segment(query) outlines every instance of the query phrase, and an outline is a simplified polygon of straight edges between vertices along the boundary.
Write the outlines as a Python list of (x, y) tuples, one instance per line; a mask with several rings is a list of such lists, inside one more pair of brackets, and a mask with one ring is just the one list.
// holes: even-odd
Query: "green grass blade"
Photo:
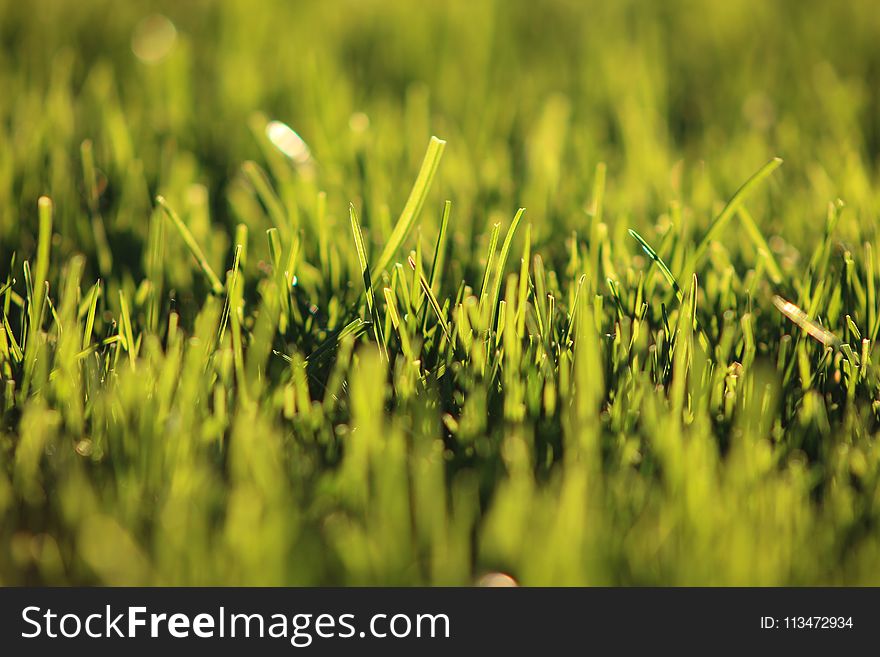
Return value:
[[(645, 252), (653, 261), (657, 263), (667, 281), (672, 287), (679, 304), (684, 304), (684, 295), (674, 276), (669, 268), (656, 252), (636, 231), (629, 229), (628, 233), (639, 242)], [(693, 306), (690, 310), (693, 317), (693, 329), (697, 332), (697, 336), (701, 346), (706, 353), (710, 353), (710, 343), (708, 337), (699, 324), (696, 317), (696, 296), (698, 293), (698, 289), (695, 272), (692, 276), (692, 287), (693, 295), (692, 302)]]
[(446, 252), (446, 245), (448, 232), (448, 227), (452, 204), (450, 200), (445, 201), (441, 219), (441, 223), (433, 258), (429, 282), (432, 290), (436, 290), (442, 275)]
[(285, 238), (289, 236), (291, 231), (287, 213), (283, 204), (275, 192), (265, 171), (253, 161), (247, 161), (242, 166), (242, 170), (268, 212), (270, 219)]
[(238, 283), (239, 272), (241, 263), (241, 255), (243, 251), (243, 245), (240, 243), (236, 245), (233, 266), (228, 275), (226, 290), (226, 297), (219, 327), (217, 340), (218, 345), (222, 345), (225, 335), (232, 309), (232, 298), (235, 287)]
[(519, 208), (515, 215), (502, 245), (490, 300), (492, 310), (490, 319), (489, 328), (494, 330), (497, 317), (497, 307), (500, 300), (500, 293), (504, 271), (514, 236), (526, 208)]
[(762, 181), (766, 178), (784, 162), (780, 157), (775, 157), (765, 164), (741, 185), (710, 225), (705, 235), (696, 248), (691, 258), (693, 263), (697, 264), (707, 248), (709, 244), (737, 211), (741, 205)]
[(480, 289), (479, 306), (481, 310), (485, 307), (485, 302), (488, 296), (488, 284), (494, 261), (500, 229), (500, 223), (493, 224), (487, 255), (485, 268)]
[(120, 289), (119, 294), (120, 305), (121, 333), (124, 339), (125, 344), (124, 346), (128, 354), (130, 362), (134, 363), (136, 353), (132, 325), (127, 297), (124, 292)]
[(8, 317), (4, 313), (3, 320), (3, 326), (5, 330), (11, 351), (16, 363), (20, 363), (23, 359), (23, 353), (19, 344), (16, 340), (12, 329), (8, 321)]
[(683, 300), (683, 295), (682, 291), (670, 269), (663, 260), (656, 252), (636, 231), (629, 229), (628, 232), (632, 237), (638, 241), (644, 251), (652, 261), (656, 263), (669, 284), (670, 284), (679, 302)]
[(372, 280), (362, 233), (356, 209), (352, 203), (349, 208), (350, 221), (365, 290), (368, 308), (377, 345), (387, 360), (387, 355), (381, 333), (381, 326), (375, 301)]
[(781, 283), (783, 279), (783, 273), (771, 249), (758, 226), (744, 205), (738, 206), (738, 212), (741, 222), (747, 233), (756, 247), (764, 256), (768, 272), (772, 281), (777, 285)]
[[(442, 309), (427, 280), (421, 272), (419, 275), (419, 282), (422, 290), (426, 296), (448, 340), (452, 337)], [(415, 261), (412, 257), (408, 257), (408, 263), (413, 271), (417, 271), (417, 266)]]
[(349, 205), (349, 210), (351, 227), (355, 242), (358, 259), (362, 275), (367, 301), (368, 309), (372, 317), (374, 309), (374, 299), (372, 283), (367, 256), (357, 212), (353, 205)]
[(213, 293), (217, 295), (223, 294), (224, 288), (218, 277), (208, 262), (206, 256), (197, 242), (187, 227), (182, 220), (177, 214), (168, 204), (164, 197), (157, 195), (156, 200), (157, 204), (161, 207), (175, 226), (209, 282)]
[(406, 238), (417, 218), (424, 203), (440, 162), (447, 141), (432, 136), (414, 185), (402, 212), (377, 261), (373, 270), (374, 278), (386, 270), (395, 254)]
[(363, 333), (366, 329), (366, 324), (362, 318), (358, 317), (348, 323), (341, 329), (335, 331), (314, 350), (310, 354), (306, 360), (307, 364), (313, 367), (321, 363), (328, 354), (344, 339), (349, 336), (357, 337)]
[(36, 330), (39, 325), (42, 312), (43, 290), (47, 278), (49, 267), (52, 232), (53, 214), (53, 204), (50, 198), (46, 196), (40, 196), (38, 203), (39, 228), (36, 258), (32, 276), (31, 323), (32, 328)]
[(877, 338), (878, 320), (875, 277), (875, 261), (873, 252), (873, 248), (870, 242), (865, 242), (865, 257), (866, 299), (868, 326), (868, 334), (873, 342)]
[(778, 295), (774, 295), (773, 300), (774, 305), (781, 313), (815, 339), (826, 346), (834, 347), (838, 347), (841, 343), (840, 339), (831, 332), (827, 330), (811, 319), (808, 314), (795, 304), (782, 298)]
[(529, 267), (531, 240), (531, 223), (527, 224), (520, 270), (518, 292), (516, 315), (516, 330), (517, 336), (521, 341), (525, 334), (526, 303), (528, 294), (529, 285)]
[(103, 276), (108, 276), (111, 272), (113, 260), (112, 251), (108, 242), (105, 224), (99, 210), (99, 195), (93, 145), (92, 141), (88, 139), (82, 142), (80, 149), (84, 180), (86, 188), (88, 206), (91, 217), (91, 224), (98, 260), (99, 270)]
[(398, 333), (401, 344), (401, 348), (408, 362), (413, 362), (413, 354), (411, 345), (407, 331), (405, 326), (401, 320), (399, 315), (393, 291), (387, 287), (383, 290), (386, 302), (386, 307), (391, 318), (392, 325)]
[(82, 349), (85, 350), (91, 345), (92, 336), (97, 305), (101, 289), (101, 282), (99, 278), (93, 286), (90, 293), (90, 297), (85, 323), (82, 340)]

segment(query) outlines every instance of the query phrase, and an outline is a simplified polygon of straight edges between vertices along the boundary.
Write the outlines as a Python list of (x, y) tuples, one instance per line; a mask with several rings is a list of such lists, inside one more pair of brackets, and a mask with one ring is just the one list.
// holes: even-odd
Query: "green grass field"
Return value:
[(335, 0), (331, 2), (0, 0), (0, 584), (313, 585), (471, 585), (487, 573), (503, 571), (525, 585), (880, 585), (880, 279), (880, 15), (873, 0), (840, 2), (735, 0), (639, 2)]

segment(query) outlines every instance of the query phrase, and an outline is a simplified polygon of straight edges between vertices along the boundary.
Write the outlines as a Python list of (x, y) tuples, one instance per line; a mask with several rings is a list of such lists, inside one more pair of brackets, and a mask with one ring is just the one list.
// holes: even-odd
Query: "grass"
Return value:
[(500, 570), (529, 585), (731, 585), (880, 584), (880, 373), (876, 254), (880, 205), (880, 19), (871, 2), (689, 3), (461, 2), (151, 3), (151, 10), (104, 1), (18, 3), (0, 0), (0, 523), (0, 584), (467, 585)]

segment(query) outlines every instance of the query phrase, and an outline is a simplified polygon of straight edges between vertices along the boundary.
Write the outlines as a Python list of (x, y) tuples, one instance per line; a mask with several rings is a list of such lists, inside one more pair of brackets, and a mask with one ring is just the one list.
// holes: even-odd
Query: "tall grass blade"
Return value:
[(373, 270), (374, 278), (385, 271), (397, 251), (409, 233), (419, 214), (424, 203), (434, 178), (447, 142), (432, 136), (414, 185), (407, 200), (403, 210), (376, 263)]
[(741, 205), (755, 189), (765, 179), (784, 162), (780, 157), (774, 157), (764, 165), (742, 184), (709, 226), (703, 238), (697, 246), (691, 258), (693, 263), (697, 264), (708, 247), (710, 242), (714, 239), (729, 220), (738, 210)]
[(205, 275), (211, 287), (211, 291), (218, 296), (223, 293), (224, 288), (218, 277), (208, 262), (206, 256), (189, 230), (182, 220), (177, 214), (168, 204), (164, 197), (158, 195), (155, 200), (176, 227), (179, 233)]

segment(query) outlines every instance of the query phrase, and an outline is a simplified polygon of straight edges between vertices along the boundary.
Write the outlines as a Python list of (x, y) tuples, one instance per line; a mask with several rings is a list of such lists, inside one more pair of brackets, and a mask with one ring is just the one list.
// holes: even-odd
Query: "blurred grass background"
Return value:
[[(880, 13), (873, 2), (519, 1), (147, 2), (0, 0), (0, 279), (5, 280), (0, 451), (0, 584), (469, 584), (486, 571), (505, 570), (525, 584), (880, 584), (880, 454), (875, 444), (880, 382), (872, 354), (878, 315), (875, 294), (880, 133)], [(374, 334), (334, 342), (364, 294), (347, 208), (356, 205), (374, 263), (406, 201), (431, 134), (448, 140), (441, 165), (407, 249), (430, 264), (445, 198), (453, 201), (445, 266), (434, 290), (458, 335), (470, 335), (455, 309), (479, 293), (496, 222), (502, 241), (518, 206), (528, 208), (506, 265), (522, 277), (501, 290), (511, 319), (516, 307), (525, 324), (471, 325), (484, 350), (445, 345), (409, 268), (387, 272), (375, 286), (393, 289), (420, 357), (407, 358), (387, 309), (382, 312), (391, 365), (370, 346)], [(680, 347), (693, 331), (661, 274), (626, 231), (635, 228), (669, 263), (689, 299), (689, 255), (739, 185), (774, 155), (786, 161), (747, 201), (771, 252), (756, 252), (753, 237), (733, 219), (697, 265), (697, 316), (710, 348)], [(53, 199), (48, 310), (35, 322), (23, 262), (38, 260), (40, 195)], [(241, 278), (217, 298), (153, 198), (158, 193), (177, 210), (215, 272), (236, 271), (235, 246), (241, 243)], [(772, 293), (790, 299), (850, 348), (824, 349), (772, 308)], [(311, 148), (309, 166), (292, 166), (264, 136), (268, 119), (289, 124)], [(263, 234), (274, 225), (298, 278), (290, 299), (273, 288), (279, 263)], [(281, 204), (281, 225), (254, 180), (268, 180)], [(88, 327), (90, 289), (101, 280), (93, 327)], [(310, 357), (329, 340), (335, 344), (326, 362)], [(244, 361), (234, 342), (244, 332)], [(516, 301), (521, 280), (530, 298)]]

